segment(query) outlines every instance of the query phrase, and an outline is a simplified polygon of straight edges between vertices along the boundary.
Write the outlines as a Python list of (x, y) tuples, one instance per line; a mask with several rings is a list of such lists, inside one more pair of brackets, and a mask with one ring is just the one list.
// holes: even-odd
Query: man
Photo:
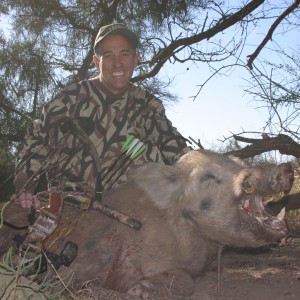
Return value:
[[(37, 174), (42, 173), (46, 168), (49, 185), (60, 186), (71, 184), (82, 189), (101, 189), (101, 191), (116, 187), (126, 181), (126, 174), (128, 170), (147, 161), (170, 164), (174, 162), (179, 156), (191, 149), (187, 147), (184, 139), (172, 125), (165, 115), (165, 110), (160, 100), (147, 91), (130, 83), (131, 76), (140, 59), (140, 55), (136, 51), (139, 41), (138, 37), (127, 27), (123, 24), (111, 24), (100, 28), (94, 46), (95, 54), (93, 58), (96, 67), (99, 71), (99, 76), (94, 78), (70, 85), (44, 106), (40, 120), (36, 120), (29, 129), (24, 147), (18, 157), (16, 167), (15, 185), (16, 193), (13, 197), (13, 201), (24, 207), (30, 207), (35, 200), (34, 194), (37, 184)], [(141, 154), (135, 158), (128, 158), (129, 154), (124, 154), (124, 142), (127, 147), (135, 147), (136, 143), (142, 145)]]

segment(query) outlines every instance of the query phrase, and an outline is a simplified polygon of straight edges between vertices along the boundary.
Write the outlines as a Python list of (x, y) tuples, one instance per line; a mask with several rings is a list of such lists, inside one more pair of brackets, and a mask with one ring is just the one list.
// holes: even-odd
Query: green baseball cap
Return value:
[(100, 41), (110, 34), (119, 34), (125, 36), (133, 45), (136, 49), (139, 43), (139, 39), (137, 35), (125, 25), (121, 23), (114, 23), (116, 24), (112, 24), (104, 26), (100, 28), (95, 40), (94, 47), (94, 52), (100, 42)]

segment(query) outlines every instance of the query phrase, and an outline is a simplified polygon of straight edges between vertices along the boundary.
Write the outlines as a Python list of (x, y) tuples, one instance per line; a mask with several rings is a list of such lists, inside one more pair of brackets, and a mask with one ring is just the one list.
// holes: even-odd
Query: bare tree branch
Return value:
[(247, 64), (251, 71), (253, 68), (253, 63), (256, 58), (259, 54), (263, 48), (264, 48), (268, 41), (272, 39), (272, 36), (275, 30), (282, 21), (285, 18), (291, 13), (299, 6), (300, 2), (300, 0), (295, 0), (295, 2), (282, 13), (271, 26), (267, 34), (261, 43), (256, 49), (254, 53), (248, 56), (249, 58)]
[(235, 140), (251, 144), (241, 149), (232, 151), (226, 152), (226, 154), (236, 156), (242, 158), (248, 158), (253, 157), (260, 154), (274, 150), (278, 150), (282, 154), (295, 156), (296, 158), (300, 158), (300, 145), (293, 140), (293, 139), (288, 136), (283, 134), (279, 134), (278, 136), (274, 137), (265, 138), (259, 139), (251, 139), (235, 135), (233, 136)]
[(187, 46), (194, 44), (206, 39), (210, 39), (218, 33), (223, 31), (226, 29), (244, 19), (244, 17), (252, 12), (265, 2), (265, 0), (253, 0), (248, 4), (234, 14), (230, 16), (225, 17), (214, 26), (205, 31), (203, 31), (190, 37), (178, 39), (172, 42), (153, 57), (149, 65), (154, 67), (148, 73), (137, 76), (133, 78), (132, 82), (137, 82), (153, 76), (157, 75), (160, 70), (164, 64), (169, 58), (173, 56), (176, 51), (176, 49), (184, 45)]

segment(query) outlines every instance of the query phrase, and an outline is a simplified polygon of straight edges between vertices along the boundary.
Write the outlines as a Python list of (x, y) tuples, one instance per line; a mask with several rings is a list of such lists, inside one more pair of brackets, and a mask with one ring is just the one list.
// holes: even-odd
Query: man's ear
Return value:
[(96, 68), (99, 70), (100, 61), (98, 57), (95, 55), (93, 55), (93, 60)]
[(134, 68), (136, 68), (138, 66), (140, 59), (140, 53), (137, 52), (135, 55), (135, 57), (134, 62), (135, 60), (134, 64)]

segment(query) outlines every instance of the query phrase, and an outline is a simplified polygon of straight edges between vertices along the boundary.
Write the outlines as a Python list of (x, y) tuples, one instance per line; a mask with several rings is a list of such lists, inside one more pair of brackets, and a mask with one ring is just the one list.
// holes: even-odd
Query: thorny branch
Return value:
[(297, 56), (288, 56), (285, 52), (281, 51), (280, 54), (288, 58), (295, 65), (273, 65), (268, 75), (254, 65), (251, 71), (252, 77), (249, 81), (249, 88), (245, 89), (246, 93), (253, 96), (257, 103), (262, 103), (262, 106), (257, 106), (257, 108), (268, 109), (268, 118), (265, 127), (269, 127), (272, 132), (284, 132), (299, 142), (299, 124), (298, 120), (300, 111), (299, 110), (299, 78), (299, 60)]
[(300, 0), (295, 0), (295, 2), (282, 13), (275, 21), (271, 26), (267, 34), (261, 43), (256, 49), (253, 54), (252, 54), (248, 56), (249, 58), (247, 64), (247, 65), (251, 71), (253, 68), (253, 63), (256, 58), (259, 54), (263, 48), (264, 48), (268, 41), (272, 39), (272, 36), (275, 30), (278, 26), (283, 20), (285, 18), (291, 13), (299, 6), (300, 2)]
[(147, 78), (153, 77), (158, 74), (158, 73), (168, 59), (172, 57), (178, 48), (184, 45), (187, 46), (197, 43), (201, 41), (210, 39), (218, 33), (241, 21), (245, 16), (245, 15), (249, 14), (259, 7), (265, 0), (255, 0), (252, 1), (234, 14), (225, 17), (219, 22), (214, 26), (205, 31), (203, 31), (198, 34), (191, 36), (192, 37), (181, 38), (171, 42), (170, 44), (155, 55), (149, 65), (154, 67), (148, 73), (139, 75), (133, 78), (132, 81), (135, 82), (141, 81)]
[(227, 155), (231, 155), (236, 156), (243, 159), (253, 157), (260, 154), (274, 150), (278, 150), (282, 154), (295, 156), (296, 158), (300, 158), (300, 145), (293, 140), (293, 139), (288, 136), (283, 134), (280, 134), (274, 137), (270, 137), (265, 134), (262, 139), (247, 138), (233, 134), (233, 138), (238, 141), (250, 144), (241, 149), (232, 151), (226, 152)]

